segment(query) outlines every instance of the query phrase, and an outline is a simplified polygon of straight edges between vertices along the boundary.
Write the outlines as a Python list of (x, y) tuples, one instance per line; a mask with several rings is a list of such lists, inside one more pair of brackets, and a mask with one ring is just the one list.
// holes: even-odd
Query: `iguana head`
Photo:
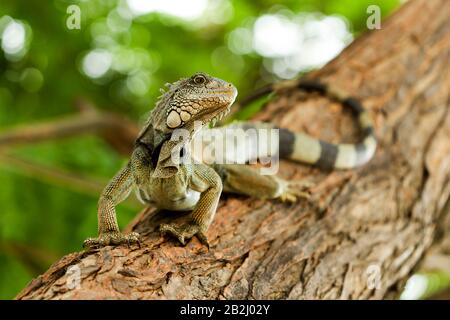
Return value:
[(200, 121), (204, 125), (212, 122), (213, 124), (229, 112), (231, 106), (237, 95), (237, 90), (232, 84), (218, 78), (213, 77), (201, 72), (197, 72), (189, 78), (184, 78), (172, 84), (168, 84), (169, 91), (163, 93), (151, 115), (151, 124), (154, 129), (167, 133), (176, 129), (185, 128), (193, 125), (195, 121)]

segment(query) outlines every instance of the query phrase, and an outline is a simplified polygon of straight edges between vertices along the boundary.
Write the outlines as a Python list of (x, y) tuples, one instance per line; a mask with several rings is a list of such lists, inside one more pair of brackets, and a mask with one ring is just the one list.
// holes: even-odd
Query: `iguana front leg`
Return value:
[(185, 244), (186, 239), (191, 239), (195, 234), (203, 244), (209, 246), (206, 233), (214, 217), (222, 190), (222, 183), (218, 174), (210, 167), (206, 165), (201, 164), (193, 166), (194, 167), (189, 186), (192, 190), (201, 192), (200, 198), (191, 216), (192, 220), (188, 223), (183, 225), (178, 225), (174, 223), (168, 224), (161, 224), (160, 229), (162, 233), (169, 233), (173, 235), (183, 244)]
[(98, 238), (89, 238), (84, 241), (84, 247), (90, 248), (111, 245), (118, 245), (124, 243), (130, 244), (138, 242), (139, 235), (135, 232), (125, 235), (120, 232), (116, 217), (115, 206), (128, 197), (133, 187), (133, 179), (129, 165), (128, 165), (120, 171), (116, 175), (106, 187), (103, 191), (98, 204)]

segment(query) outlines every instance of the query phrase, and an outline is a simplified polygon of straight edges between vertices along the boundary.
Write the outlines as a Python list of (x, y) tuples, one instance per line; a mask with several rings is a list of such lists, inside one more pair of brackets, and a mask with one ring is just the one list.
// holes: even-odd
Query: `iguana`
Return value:
[[(161, 209), (180, 211), (192, 210), (190, 222), (182, 225), (173, 224), (162, 224), (159, 231), (173, 235), (183, 244), (195, 235), (203, 244), (208, 245), (206, 233), (213, 220), (222, 191), (242, 194), (267, 199), (279, 199), (283, 201), (294, 201), (299, 197), (308, 197), (307, 186), (299, 182), (290, 182), (273, 175), (261, 175), (257, 168), (240, 164), (177, 163), (173, 161), (173, 153), (183, 153), (185, 148), (175, 149), (180, 143), (172, 138), (177, 129), (182, 129), (189, 134), (185, 143), (189, 143), (198, 131), (194, 124), (200, 122), (203, 128), (210, 123), (214, 123), (228, 113), (237, 95), (237, 90), (232, 84), (200, 72), (188, 78), (184, 78), (168, 86), (169, 90), (163, 93), (138, 136), (130, 159), (126, 166), (118, 172), (102, 192), (98, 205), (98, 237), (85, 240), (84, 246), (89, 248), (110, 245), (139, 242), (139, 236), (135, 231), (125, 235), (120, 232), (116, 217), (115, 206), (126, 198), (132, 190), (136, 191), (138, 198)], [(280, 129), (270, 123), (246, 122), (231, 123), (231, 128), (268, 128), (279, 129), (279, 147), (276, 151), (280, 158), (285, 158), (325, 168), (349, 169), (361, 165), (370, 160), (376, 149), (376, 141), (371, 120), (368, 114), (357, 100), (347, 96), (340, 91), (319, 82), (308, 80), (297, 80), (270, 87), (273, 92), (282, 87), (294, 87), (310, 92), (324, 94), (350, 108), (357, 118), (363, 135), (361, 142), (354, 144), (331, 144), (301, 133), (295, 133), (285, 129)]]

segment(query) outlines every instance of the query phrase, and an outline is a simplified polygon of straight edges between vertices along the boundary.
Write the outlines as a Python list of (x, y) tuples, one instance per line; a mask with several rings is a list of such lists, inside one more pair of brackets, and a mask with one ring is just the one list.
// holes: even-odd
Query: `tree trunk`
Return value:
[[(194, 238), (184, 248), (174, 240), (161, 237), (158, 230), (159, 223), (186, 218), (172, 213), (157, 213), (153, 208), (142, 211), (126, 229), (138, 231), (144, 239), (141, 247), (106, 247), (97, 251), (72, 253), (55, 263), (47, 272), (35, 279), (18, 295), (17, 299), (100, 299), (111, 298), (144, 299), (376, 299), (396, 297), (410, 274), (416, 270), (434, 240), (439, 222), (447, 215), (450, 190), (450, 0), (413, 0), (408, 2), (376, 31), (363, 35), (327, 66), (310, 75), (336, 85), (362, 100), (374, 119), (379, 145), (374, 159), (367, 165), (357, 170), (325, 172), (306, 166), (288, 162), (281, 162), (280, 175), (289, 179), (312, 179), (315, 183), (312, 199), (292, 205), (228, 195), (222, 197), (214, 222), (208, 232), (211, 245), (209, 252)], [(354, 141), (357, 135), (353, 118), (338, 105), (318, 96), (312, 96), (290, 89), (281, 93), (257, 115), (256, 119), (271, 121), (296, 131), (303, 131), (331, 142)], [(80, 285), (76, 286), (78, 273), (81, 279)]]

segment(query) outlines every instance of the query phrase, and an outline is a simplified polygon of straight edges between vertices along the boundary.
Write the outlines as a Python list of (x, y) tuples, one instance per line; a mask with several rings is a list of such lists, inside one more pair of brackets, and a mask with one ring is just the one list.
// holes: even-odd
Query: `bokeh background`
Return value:
[[(232, 82), (239, 88), (240, 98), (265, 83), (293, 78), (323, 65), (337, 55), (361, 33), (366, 32), (367, 6), (375, 4), (379, 6), (383, 17), (389, 16), (404, 0), (296, 0), (282, 1), (264, 0), (254, 1), (220, 0), (107, 0), (72, 1), (0, 0), (0, 137), (11, 129), (31, 126), (53, 119), (66, 118), (78, 113), (80, 101), (96, 109), (121, 114), (136, 122), (140, 122), (154, 104), (163, 85), (201, 70)], [(49, 140), (45, 142), (0, 150), (0, 299), (10, 299), (34, 277), (43, 272), (62, 255), (80, 250), (84, 238), (95, 235), (97, 226), (96, 207), (99, 191), (127, 159), (98, 136), (87, 134), (61, 140)], [(129, 201), (119, 207), (119, 224), (124, 227), (141, 208), (135, 201)], [(72, 30), (67, 27), (68, 7), (74, 3), (81, 9), (81, 28)], [(430, 288), (421, 277), (415, 285), (425, 290)], [(248, 117), (253, 110), (249, 109), (237, 116)], [(434, 286), (442, 286), (442, 281), (435, 281)]]

